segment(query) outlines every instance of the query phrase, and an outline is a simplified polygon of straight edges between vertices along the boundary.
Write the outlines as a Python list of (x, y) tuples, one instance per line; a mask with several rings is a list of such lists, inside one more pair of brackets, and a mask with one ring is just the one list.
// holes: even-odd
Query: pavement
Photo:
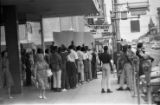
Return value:
[[(22, 104), (20, 105), (29, 104), (124, 104), (122, 105), (126, 104), (127, 105), (132, 104), (136, 105), (137, 103), (137, 97), (132, 97), (131, 92), (127, 91), (119, 91), (115, 90), (119, 87), (117, 84), (117, 79), (115, 75), (116, 74), (112, 74), (111, 79), (111, 91), (112, 89), (113, 93), (101, 93), (101, 73), (99, 73), (98, 78), (91, 81), (82, 85), (80, 85), (76, 88), (75, 89), (71, 89), (65, 92), (54, 92), (48, 89), (46, 93), (47, 99), (38, 99), (39, 91), (37, 88), (33, 87), (24, 87), (23, 90), (22, 94), (17, 94), (12, 96), (15, 98), (11, 99), (8, 99), (6, 94), (6, 91), (0, 91), (1, 92), (0, 97), (0, 105), (13, 105)], [(142, 99), (140, 103), (144, 103)]]

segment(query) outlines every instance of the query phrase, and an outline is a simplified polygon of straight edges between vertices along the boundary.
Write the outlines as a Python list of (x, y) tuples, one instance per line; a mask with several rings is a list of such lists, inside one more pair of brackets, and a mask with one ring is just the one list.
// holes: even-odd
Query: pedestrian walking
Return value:
[(3, 85), (7, 87), (8, 97), (8, 98), (12, 99), (10, 98), (14, 98), (11, 96), (11, 86), (15, 85), (14, 84), (14, 82), (11, 74), (9, 69), (9, 65), (8, 54), (6, 50), (2, 52), (2, 71), (3, 81)]
[(35, 63), (33, 74), (34, 74), (34, 80), (37, 80), (38, 82), (39, 87), (38, 85), (39, 89), (40, 87), (40, 93), (39, 98), (43, 99), (47, 99), (46, 94), (45, 96), (45, 91), (48, 86), (47, 75), (47, 74), (46, 70), (49, 69), (49, 66), (45, 60), (43, 53), (43, 50), (42, 49), (38, 49), (37, 52), (36, 59), (37, 59)]
[(108, 46), (104, 46), (104, 53), (100, 54), (99, 58), (100, 60), (100, 62), (101, 60), (103, 64), (102, 65), (102, 75), (101, 86), (102, 90), (101, 88), (101, 93), (105, 93), (107, 89), (107, 93), (111, 93), (113, 92), (109, 89), (111, 88), (110, 85), (110, 79), (111, 69), (110, 64), (111, 66), (110, 62), (111, 64), (111, 55), (109, 55), (108, 50)]

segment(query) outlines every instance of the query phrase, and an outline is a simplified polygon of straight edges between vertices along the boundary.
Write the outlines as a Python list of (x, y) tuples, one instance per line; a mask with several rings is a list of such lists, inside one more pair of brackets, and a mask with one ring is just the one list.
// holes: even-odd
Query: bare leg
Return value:
[(40, 89), (40, 93), (39, 98), (42, 98), (40, 99), (44, 98), (42, 96), (42, 89)]
[(47, 97), (45, 95), (45, 89), (42, 90), (42, 95), (43, 99), (47, 99)]
[(11, 96), (11, 89), (12, 88), (8, 87), (8, 98), (10, 99), (14, 98)]

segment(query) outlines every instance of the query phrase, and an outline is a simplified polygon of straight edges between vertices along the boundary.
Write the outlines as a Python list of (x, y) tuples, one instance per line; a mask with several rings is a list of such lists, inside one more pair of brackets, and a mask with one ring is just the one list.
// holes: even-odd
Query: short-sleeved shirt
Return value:
[(92, 58), (92, 52), (90, 51), (87, 52), (88, 56), (88, 58), (91, 62)]
[(84, 60), (88, 60), (89, 58), (88, 54), (86, 53), (84, 53)]
[(107, 52), (105, 52), (101, 54), (100, 54), (99, 58), (101, 62), (102, 60), (102, 63), (110, 63), (111, 58), (111, 54), (110, 56)]
[(84, 60), (84, 53), (81, 51), (77, 51), (78, 59), (79, 60)]
[(67, 56), (68, 60), (68, 61), (73, 62), (75, 62), (76, 59), (78, 59), (78, 57), (77, 53), (73, 50), (71, 50), (70, 54)]

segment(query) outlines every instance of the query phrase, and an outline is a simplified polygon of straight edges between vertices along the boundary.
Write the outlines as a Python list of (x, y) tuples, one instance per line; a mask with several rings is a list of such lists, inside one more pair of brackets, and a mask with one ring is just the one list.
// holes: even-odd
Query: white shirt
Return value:
[(80, 60), (84, 60), (84, 53), (81, 51), (77, 51), (78, 59)]
[(87, 51), (88, 57), (91, 62), (92, 59), (92, 51)]
[(84, 60), (88, 59), (89, 57), (87, 53), (84, 53)]
[(67, 56), (68, 60), (68, 61), (73, 62), (75, 62), (76, 59), (78, 59), (78, 57), (77, 53), (73, 50), (71, 50), (70, 54)]

